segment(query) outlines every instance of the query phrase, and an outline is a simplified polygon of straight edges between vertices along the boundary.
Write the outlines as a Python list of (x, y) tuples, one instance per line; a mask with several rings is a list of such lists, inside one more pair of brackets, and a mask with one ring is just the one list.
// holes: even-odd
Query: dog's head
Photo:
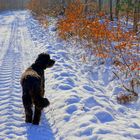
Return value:
[(38, 57), (35, 62), (37, 64), (41, 66), (39, 67), (42, 67), (44, 69), (49, 68), (53, 66), (55, 62), (54, 60), (50, 59), (50, 55), (46, 53), (42, 53), (38, 55)]

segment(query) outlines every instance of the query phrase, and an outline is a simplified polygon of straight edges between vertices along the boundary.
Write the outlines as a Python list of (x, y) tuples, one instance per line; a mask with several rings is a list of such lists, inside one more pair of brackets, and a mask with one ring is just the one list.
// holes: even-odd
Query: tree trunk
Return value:
[(116, 3), (115, 11), (115, 15), (118, 20), (119, 17), (119, 8), (120, 0), (117, 0)]
[(88, 0), (85, 0), (85, 5), (84, 9), (85, 15), (88, 11)]
[(128, 26), (129, 16), (129, 9), (127, 9), (126, 12), (126, 26)]
[(66, 4), (65, 0), (61, 0), (61, 10), (59, 14), (59, 15), (64, 16), (65, 12), (65, 10), (68, 4)]
[(112, 6), (112, 0), (110, 0), (110, 20), (113, 21), (113, 17)]
[(135, 0), (134, 14), (133, 28), (133, 29), (136, 33), (138, 31), (138, 27), (139, 15), (139, 6), (138, 5), (140, 4), (139, 0)]
[(99, 0), (99, 13), (102, 9), (102, 0)]
[(127, 4), (126, 13), (126, 24), (128, 27), (129, 15), (131, 12), (131, 7), (132, 9), (131, 5), (133, 4), (132, 1), (133, 0), (128, 0)]

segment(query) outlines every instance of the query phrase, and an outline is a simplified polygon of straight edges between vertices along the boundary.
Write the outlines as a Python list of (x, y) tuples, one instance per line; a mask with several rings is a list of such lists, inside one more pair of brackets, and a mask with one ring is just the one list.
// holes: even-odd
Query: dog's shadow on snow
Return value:
[(28, 129), (26, 131), (27, 135), (27, 140), (55, 140), (54, 134), (47, 119), (45, 115), (45, 113), (46, 112), (42, 111), (41, 121), (39, 125), (27, 124), (26, 128)]

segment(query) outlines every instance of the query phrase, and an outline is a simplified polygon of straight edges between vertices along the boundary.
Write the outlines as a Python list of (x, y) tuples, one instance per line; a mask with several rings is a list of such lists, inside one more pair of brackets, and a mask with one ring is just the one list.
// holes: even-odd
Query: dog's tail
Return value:
[(36, 88), (35, 86), (33, 90), (35, 91), (31, 92), (31, 95), (33, 102), (37, 108), (42, 109), (45, 107), (49, 106), (50, 104), (49, 100), (47, 98), (43, 98), (41, 95), (41, 89), (40, 88), (36, 86)]
[(49, 100), (46, 98), (44, 98), (36, 94), (33, 96), (32, 95), (33, 101), (35, 105), (38, 109), (43, 109), (45, 107), (49, 106), (50, 104)]

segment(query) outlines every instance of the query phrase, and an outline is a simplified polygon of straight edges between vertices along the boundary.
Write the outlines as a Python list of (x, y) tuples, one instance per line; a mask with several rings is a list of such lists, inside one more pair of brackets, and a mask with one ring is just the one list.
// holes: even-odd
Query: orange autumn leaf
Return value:
[(98, 13), (98, 16), (101, 17), (105, 16), (105, 13), (101, 11), (101, 12)]
[(102, 53), (97, 53), (96, 56), (100, 58), (108, 58), (110, 56), (108, 54)]
[(137, 61), (133, 62), (130, 66), (131, 70), (133, 71), (138, 70), (140, 70), (140, 61)]
[(124, 49), (126, 47), (127, 43), (126, 42), (122, 42), (123, 43), (119, 43), (121, 44), (114, 47), (117, 49)]

